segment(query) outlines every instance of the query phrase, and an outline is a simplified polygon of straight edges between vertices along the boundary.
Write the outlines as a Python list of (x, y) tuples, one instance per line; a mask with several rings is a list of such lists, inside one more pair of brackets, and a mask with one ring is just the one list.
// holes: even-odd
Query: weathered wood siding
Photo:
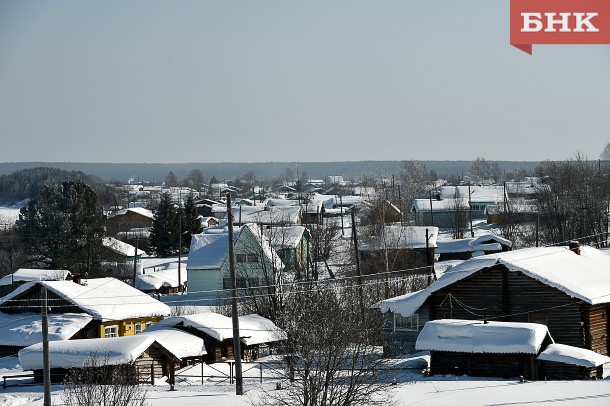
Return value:
[(540, 379), (545, 380), (568, 380), (591, 379), (603, 379), (603, 366), (590, 368), (547, 361), (539, 361), (540, 366), (539, 369)]
[(551, 336), (559, 343), (595, 350), (607, 356), (608, 351), (605, 339), (607, 332), (607, 318), (603, 315), (607, 312), (603, 306), (593, 307), (558, 290), (516, 271), (509, 271), (502, 266), (496, 266), (489, 269), (481, 271), (470, 277), (451, 285), (432, 294), (428, 301), (431, 307), (430, 320), (446, 318), (474, 320), (480, 320), (487, 316), (490, 320), (516, 322), (534, 322), (530, 318), (535, 312), (545, 317)]
[(509, 378), (523, 376), (527, 379), (531, 379), (535, 377), (536, 373), (534, 369), (534, 356), (525, 354), (479, 354), (432, 351), (431, 355), (430, 372), (431, 375), (445, 374), (460, 375), (467, 375), (475, 377), (492, 377)]

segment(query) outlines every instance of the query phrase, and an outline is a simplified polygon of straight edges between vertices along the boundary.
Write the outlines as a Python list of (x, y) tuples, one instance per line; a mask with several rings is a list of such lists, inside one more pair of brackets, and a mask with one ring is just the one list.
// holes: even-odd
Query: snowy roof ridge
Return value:
[(567, 345), (554, 343), (549, 345), (537, 358), (538, 360), (556, 362), (593, 368), (610, 362), (610, 357), (602, 355), (590, 350)]
[(547, 337), (552, 341), (546, 325), (531, 323), (499, 322), (489, 322), (453, 319), (442, 319), (427, 322), (417, 338), (415, 349), (421, 350), (473, 353), (531, 354), (537, 355), (543, 343)]
[[(98, 361), (110, 365), (128, 364), (133, 362), (157, 340), (153, 335), (138, 334), (138, 335), (109, 338), (104, 338), (69, 340), (53, 341), (49, 342), (50, 364), (52, 368), (66, 368), (83, 367), (93, 357), (99, 357)], [(18, 354), (21, 366), (25, 370), (33, 370), (42, 369), (42, 343), (38, 343), (20, 350)]]
[[(472, 275), (482, 270), (498, 264), (504, 265), (511, 271), (518, 271), (547, 285), (555, 288), (572, 297), (577, 298), (592, 305), (610, 302), (610, 255), (591, 247), (581, 246), (581, 255), (576, 254), (565, 247), (552, 247), (530, 248), (489, 255), (471, 259), (449, 270), (436, 281), (424, 289), (419, 291), (381, 301), (373, 306), (384, 312), (388, 311), (397, 312), (404, 316), (408, 316), (414, 313), (432, 293)], [(587, 274), (587, 278), (583, 278), (583, 274)]]
[(46, 281), (28, 282), (0, 300), (0, 305), (10, 301), (38, 284), (44, 286), (53, 293), (78, 307), (97, 320), (121, 320), (142, 317), (157, 317), (166, 316), (171, 313), (170, 307), (161, 302), (115, 278), (107, 277), (108, 278), (86, 279), (82, 280), (83, 285), (70, 281)]

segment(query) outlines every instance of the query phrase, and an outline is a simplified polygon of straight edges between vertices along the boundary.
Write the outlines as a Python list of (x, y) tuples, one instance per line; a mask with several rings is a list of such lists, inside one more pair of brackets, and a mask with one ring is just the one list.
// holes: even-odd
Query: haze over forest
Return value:
[[(0, 163), (0, 175), (8, 174), (22, 169), (40, 167), (49, 167), (72, 171), (81, 171), (86, 174), (96, 176), (107, 181), (126, 181), (130, 179), (149, 182), (161, 182), (171, 170), (180, 179), (185, 177), (191, 169), (200, 169), (208, 180), (213, 176), (220, 180), (229, 180), (241, 176), (250, 171), (254, 173), (258, 179), (266, 180), (281, 177), (288, 167), (294, 174), (306, 172), (310, 179), (320, 179), (330, 175), (343, 176), (346, 180), (359, 178), (364, 174), (399, 174), (400, 161), (338, 161), (336, 162), (273, 162), (239, 163), (235, 162), (215, 163), (86, 163), (62, 162), (10, 162)], [(424, 161), (428, 170), (434, 171), (440, 176), (462, 175), (466, 174), (472, 161)], [(500, 169), (507, 172), (520, 168), (530, 171), (534, 169), (539, 162), (527, 161), (497, 161)]]

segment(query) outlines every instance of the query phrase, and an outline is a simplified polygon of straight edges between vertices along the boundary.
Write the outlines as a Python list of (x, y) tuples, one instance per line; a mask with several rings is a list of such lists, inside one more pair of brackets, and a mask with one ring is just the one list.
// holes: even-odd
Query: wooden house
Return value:
[(129, 208), (127, 209), (123, 209), (116, 212), (107, 219), (106, 224), (107, 235), (114, 236), (120, 232), (126, 232), (135, 228), (148, 228), (152, 227), (154, 215), (152, 211), (144, 208)]
[(265, 229), (265, 235), (268, 237), (272, 247), (281, 259), (284, 265), (286, 270), (304, 270), (308, 263), (308, 245), (311, 238), (311, 234), (307, 228), (303, 226), (281, 226), (279, 227), (269, 227)]
[[(174, 373), (176, 366), (180, 364), (180, 359), (157, 341), (153, 335), (143, 335), (106, 339), (90, 339), (49, 342), (49, 356), (52, 382), (62, 383), (71, 369), (90, 368), (94, 369), (105, 368), (115, 368), (119, 366), (128, 366), (131, 371), (129, 375), (134, 377), (134, 383), (154, 383), (158, 378), (168, 377), (168, 383), (174, 383)], [(19, 355), (20, 364), (24, 370), (33, 370), (35, 382), (43, 382), (42, 343), (38, 343), (20, 350)], [(104, 374), (91, 374), (91, 376), (104, 376)]]
[[(608, 356), (610, 342), (607, 338), (609, 334), (608, 313), (610, 306), (610, 255), (597, 249), (589, 247), (571, 250), (566, 247), (545, 247), (512, 251), (474, 258), (452, 268), (426, 289), (382, 301), (377, 306), (384, 312), (388, 311), (384, 339), (388, 352), (402, 351), (414, 347), (414, 338), (428, 320), (447, 319), (464, 319), (469, 320), (486, 318), (497, 321), (520, 322), (532, 322), (546, 325), (556, 342), (597, 352)], [(393, 328), (391, 319), (409, 320), (412, 328), (408, 333)]]
[(380, 230), (378, 235), (361, 239), (364, 241), (359, 245), (359, 253), (364, 274), (377, 274), (387, 272), (393, 272), (395, 277), (398, 271), (404, 271), (404, 275), (427, 275), (432, 276), (434, 272), (433, 266), (435, 251), (437, 245), (438, 227), (431, 227), (404, 226), (399, 225), (383, 226)]
[[(83, 279), (77, 282), (69, 281), (42, 281), (26, 283), (10, 294), (0, 300), (0, 312), (9, 315), (25, 315), (39, 314), (43, 301), (43, 288), (47, 289), (47, 300), (50, 318), (56, 319), (58, 331), (69, 329), (72, 333), (58, 335), (56, 339), (108, 338), (134, 335), (145, 330), (149, 326), (158, 322), (161, 318), (170, 314), (170, 307), (136, 289), (114, 278), (99, 278), (97, 279)], [(0, 335), (0, 346), (4, 345), (1, 340), (4, 335)], [(24, 341), (24, 347), (32, 343)]]
[(44, 280), (50, 280), (55, 281), (64, 280), (68, 280), (72, 278), (72, 274), (67, 270), (39, 269), (31, 269), (21, 268), (13, 273), (0, 278), (0, 297), (6, 296), (18, 287), (28, 282)]
[(522, 377), (527, 380), (550, 379), (581, 379), (602, 378), (602, 365), (610, 362), (610, 358), (588, 350), (554, 343), (545, 325), (533, 323), (494, 322), (448, 319), (427, 322), (417, 338), (416, 349), (430, 351), (429, 374), (434, 375), (467, 375), (477, 377), (494, 377), (507, 378)]
[(437, 245), (436, 254), (438, 254), (438, 261), (455, 260), (465, 260), (482, 255), (486, 255), (512, 250), (512, 242), (501, 237), (491, 234), (487, 234), (474, 238), (468, 238), (453, 240), (441, 240), (437, 241)]
[[(207, 362), (212, 363), (234, 358), (232, 318), (216, 313), (208, 312), (167, 318), (160, 322), (157, 328), (171, 327), (186, 331), (203, 339), (207, 350)], [(277, 342), (286, 339), (286, 333), (277, 327), (273, 322), (258, 315), (239, 316), (239, 327), (241, 343), (241, 359), (252, 360), (264, 355), (268, 355), (270, 346)]]

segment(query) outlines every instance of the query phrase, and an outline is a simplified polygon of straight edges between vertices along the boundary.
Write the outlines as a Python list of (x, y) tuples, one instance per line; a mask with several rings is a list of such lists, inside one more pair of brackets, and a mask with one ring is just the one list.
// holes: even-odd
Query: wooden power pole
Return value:
[(233, 336), (233, 350), (235, 366), (236, 395), (243, 395), (243, 383), (241, 359), (241, 351), (237, 302), (237, 288), (235, 267), (233, 233), (233, 216), (231, 206), (231, 197), (229, 192), (226, 196), (227, 202), (228, 232), (229, 250), (229, 257), (230, 273), (232, 297), (232, 314)]
[(50, 371), (49, 348), (49, 333), (48, 316), (47, 312), (48, 308), (47, 293), (47, 288), (43, 286), (42, 293), (43, 294), (42, 301), (42, 313), (43, 357), (43, 371), (44, 393), (44, 400), (43, 402), (44, 406), (51, 406), (51, 382)]

